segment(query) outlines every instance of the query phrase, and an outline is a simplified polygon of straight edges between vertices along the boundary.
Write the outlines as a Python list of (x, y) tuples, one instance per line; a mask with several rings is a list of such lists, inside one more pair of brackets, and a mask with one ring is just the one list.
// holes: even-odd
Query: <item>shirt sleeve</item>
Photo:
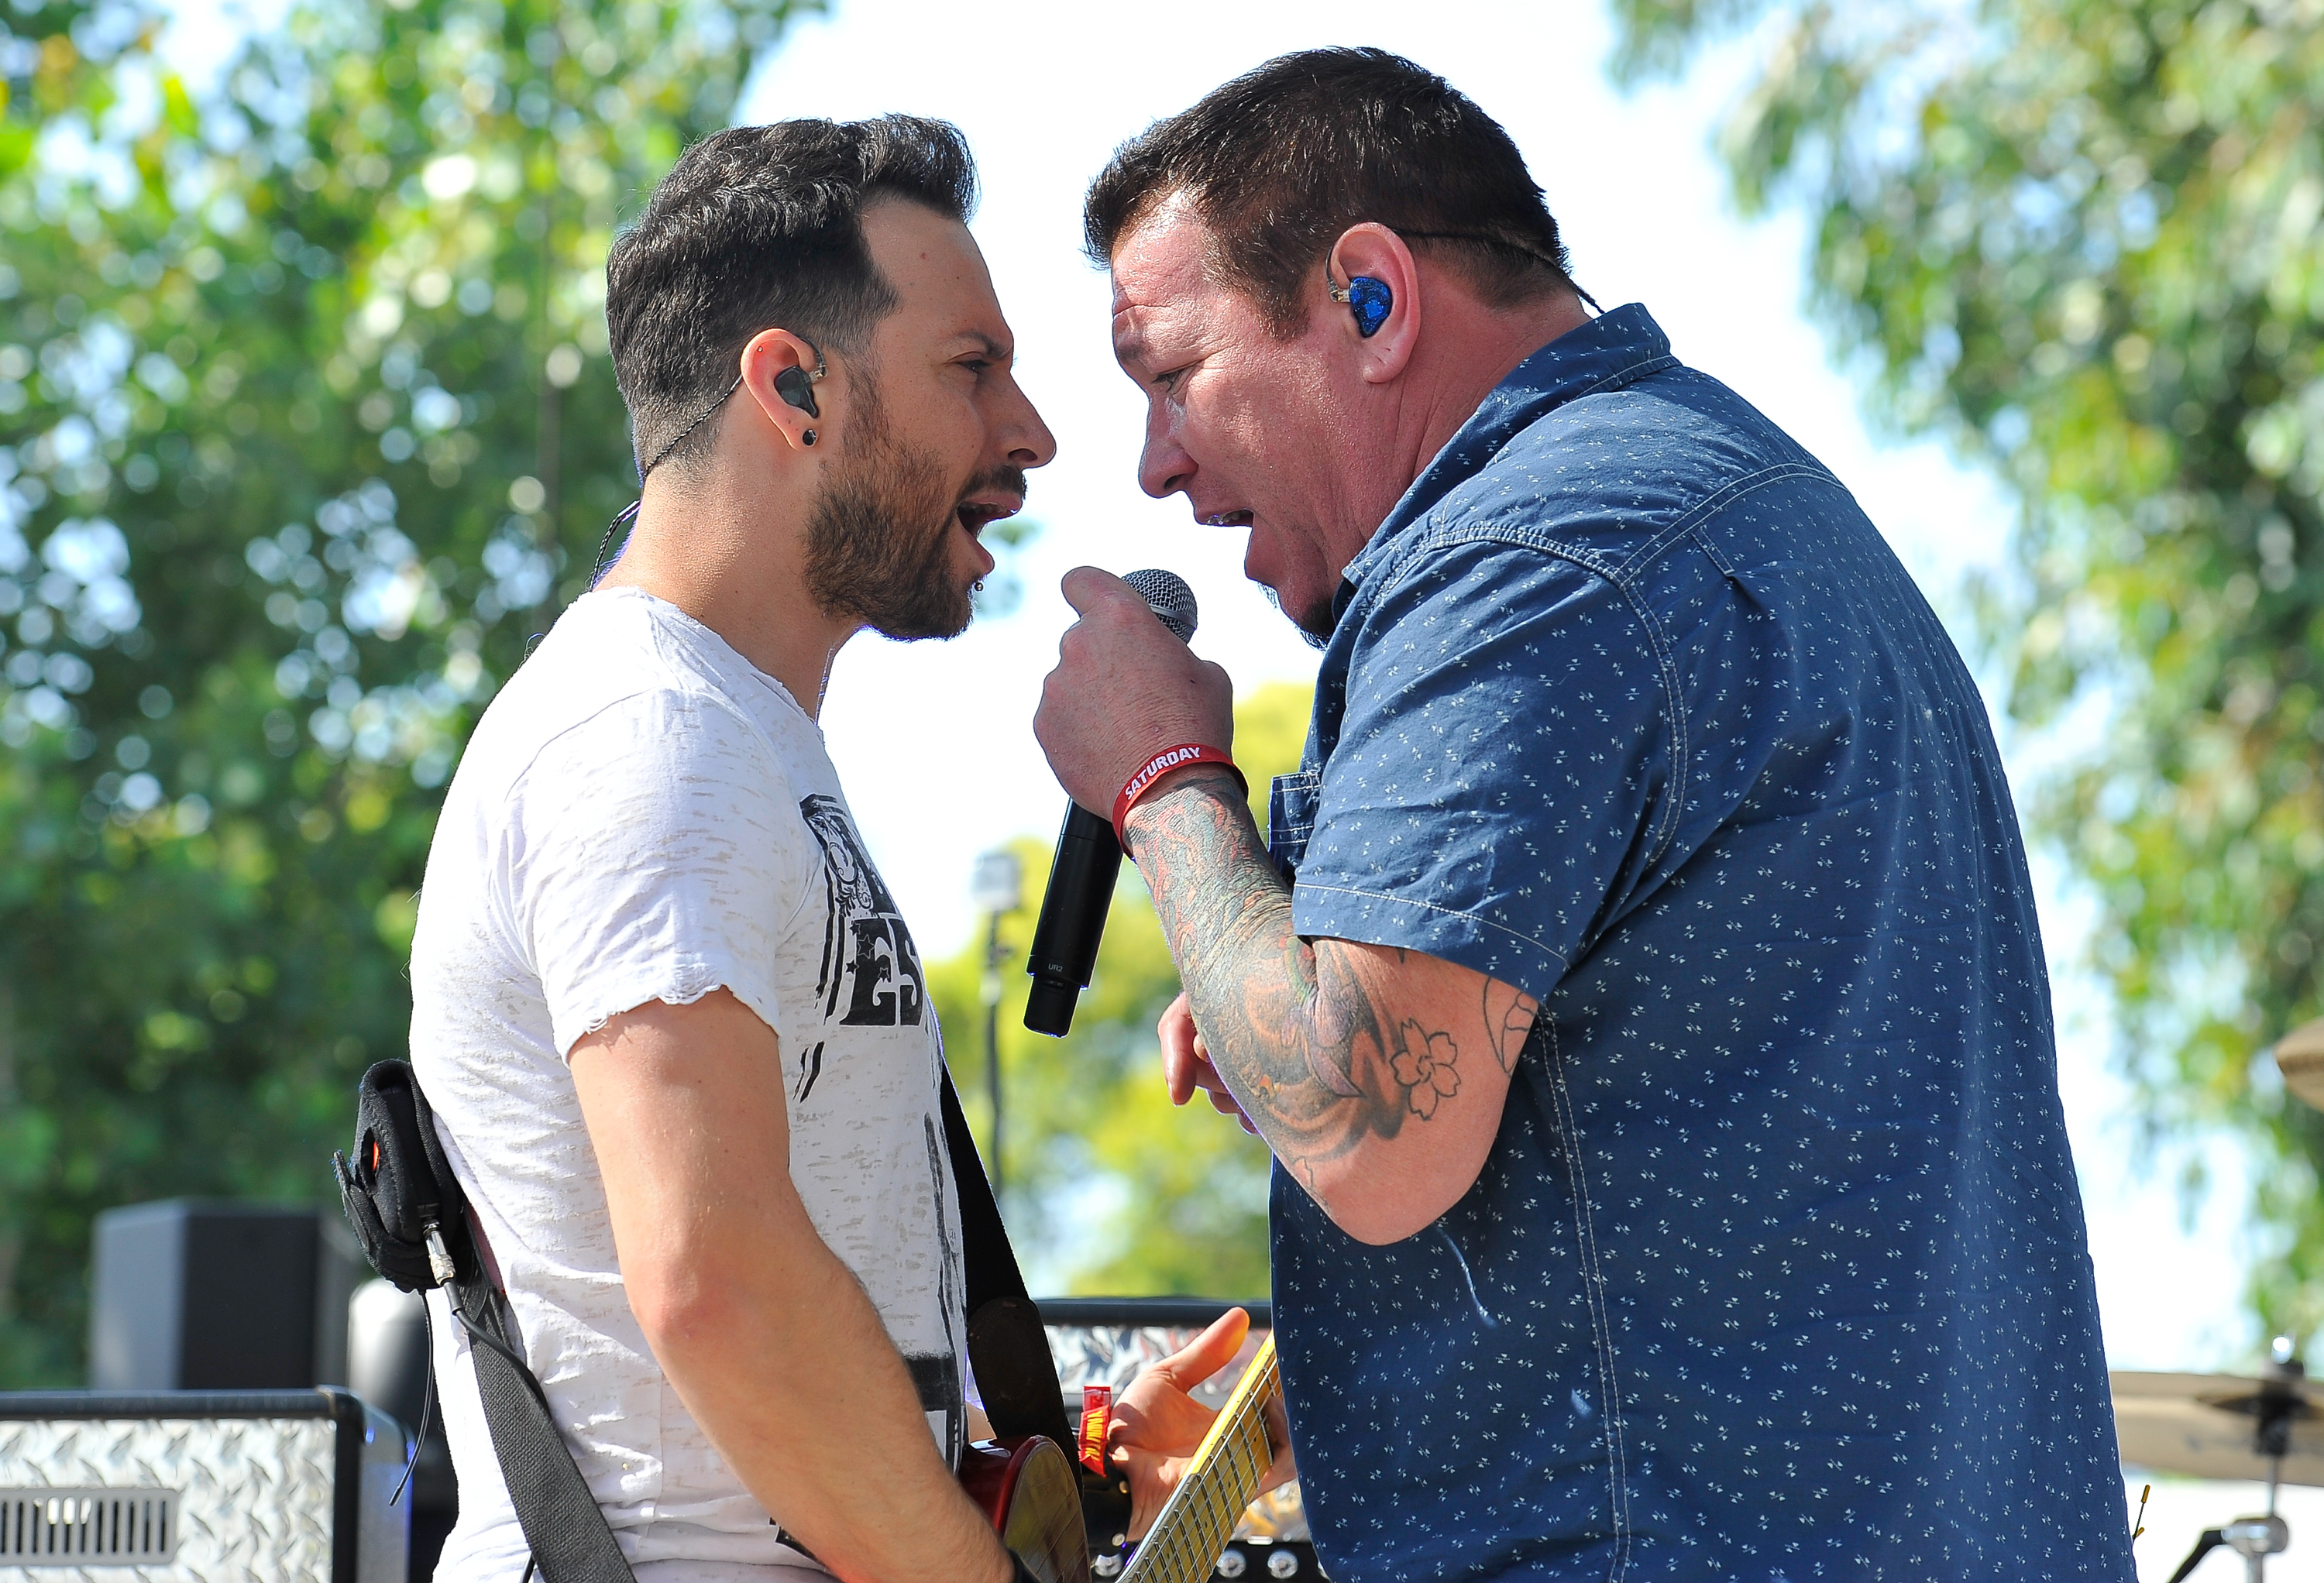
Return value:
[(1293, 916), (1298, 934), (1423, 951), (1545, 998), (1624, 906), (1667, 837), (1674, 741), (1669, 686), (1652, 632), (1621, 588), (1598, 573), (1530, 544), (1486, 539), (1429, 548), (1398, 575), (1374, 605), (1358, 605), (1339, 735), (1322, 768), (1312, 831), (1296, 873)]
[(780, 1035), (783, 1011), (776, 990), (777, 940), (806, 898), (805, 835), (775, 753), (760, 731), (723, 704), (692, 695), (654, 692), (626, 698), (556, 739), (515, 788), (503, 878), (516, 936), (528, 943), (560, 1054), (613, 1017), (654, 999), (686, 1005), (724, 987)]

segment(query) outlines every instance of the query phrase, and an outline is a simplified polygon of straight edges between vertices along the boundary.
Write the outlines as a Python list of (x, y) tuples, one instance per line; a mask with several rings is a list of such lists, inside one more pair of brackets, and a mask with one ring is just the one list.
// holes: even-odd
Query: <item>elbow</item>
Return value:
[(1358, 1242), (1377, 1247), (1406, 1240), (1425, 1230), (1465, 1196), (1481, 1171), (1482, 1159), (1427, 1173), (1417, 1181), (1404, 1173), (1364, 1172), (1360, 1153), (1327, 1177), (1320, 1173), (1311, 1188), (1311, 1195), (1337, 1228)]
[(1434, 1210), (1422, 1210), (1408, 1205), (1376, 1205), (1360, 1202), (1344, 1203), (1335, 1199), (1323, 1207), (1334, 1224), (1354, 1240), (1370, 1247), (1384, 1247), (1410, 1238), (1428, 1228), (1456, 1197)]
[(724, 1341), (743, 1321), (735, 1284), (721, 1279), (706, 1265), (680, 1257), (640, 1261), (640, 1268), (623, 1268), (623, 1281), (630, 1307), (652, 1353), (668, 1367), (671, 1360), (694, 1353), (720, 1351)]

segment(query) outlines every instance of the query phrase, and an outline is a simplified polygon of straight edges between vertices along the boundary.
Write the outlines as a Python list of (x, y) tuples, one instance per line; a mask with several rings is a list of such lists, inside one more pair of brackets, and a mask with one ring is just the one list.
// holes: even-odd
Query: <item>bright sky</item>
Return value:
[[(1325, 43), (1379, 43), (1441, 71), (1503, 122), (1526, 153), (1569, 240), (1578, 277), (1603, 303), (1646, 302), (1684, 359), (1736, 387), (1836, 469), (1967, 641), (1949, 596), (1968, 569), (1999, 558), (2012, 515), (2005, 498), (1933, 445), (1886, 444), (1868, 432), (1858, 395), (1802, 313), (1805, 228), (1795, 216), (1748, 225), (1732, 214), (1710, 140), (1750, 62), (1729, 50), (1679, 86), (1622, 97), (1605, 79), (1611, 26), (1599, 5), (1581, 4), (1285, 4), (1278, 0), (1185, 0), (1164, 10), (1051, 0), (841, 0), (835, 16), (800, 26), (751, 86), (742, 118), (854, 117), (898, 109), (947, 117), (964, 130), (981, 163), (986, 194), (974, 226), (1020, 345), (1020, 379), (1060, 439), (1058, 460), (1033, 476), (1028, 513), (1047, 529), (1019, 566), (1028, 590), (1021, 610), (940, 649), (861, 640), (840, 658), (824, 715), (827, 736), (868, 838), (929, 952), (954, 950), (973, 926), (967, 886), (974, 853), (1015, 833), (1052, 832), (1064, 803), (1028, 730), (1039, 686), (1070, 614), (1055, 586), (1072, 565), (1172, 566), (1194, 584), (1203, 610), (1197, 649), (1227, 667), (1241, 687), (1313, 675), (1313, 656), (1240, 572), (1240, 534), (1193, 525), (1182, 502), (1150, 502), (1134, 484), (1141, 406), (1107, 347), (1108, 284), (1078, 254), (1079, 198), (1112, 146), (1233, 74), (1286, 50)], [(2061, 1025), (2061, 1081), (2089, 1207), (2109, 1353), (2118, 1367), (2223, 1367), (2243, 1351), (2232, 1161), (2211, 1162), (2226, 1183), (2202, 1223), (2183, 1230), (2167, 1173), (2134, 1162), (2123, 1086), (2106, 1071), (2107, 1026), (2091, 988), (2068, 971), (2085, 934), (2051, 863), (2039, 873)], [(2021, 779), (2034, 743), (2009, 744)]]

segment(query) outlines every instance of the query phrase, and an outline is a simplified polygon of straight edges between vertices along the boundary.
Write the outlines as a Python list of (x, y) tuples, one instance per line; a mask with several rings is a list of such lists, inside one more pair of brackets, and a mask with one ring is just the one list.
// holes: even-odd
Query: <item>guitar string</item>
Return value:
[[(1265, 1446), (1264, 1406), (1279, 1386), (1278, 1370), (1269, 1340), (1263, 1368), (1254, 1367), (1239, 1385), (1218, 1434), (1213, 1458), (1186, 1477), (1180, 1490), (1191, 1499), (1186, 1522), (1172, 1523), (1158, 1547), (1142, 1547), (1124, 1575), (1124, 1583), (1154, 1576), (1171, 1583), (1182, 1575), (1174, 1569), (1212, 1556), (1228, 1542), (1241, 1513), (1225, 1509), (1231, 1498), (1221, 1486), (1230, 1482), (1252, 1492), (1241, 1504), (1246, 1509), (1272, 1459)], [(1153, 1565), (1140, 1566), (1151, 1555)]]
[(1249, 1431), (1257, 1420), (1267, 1383), (1264, 1378), (1253, 1382), (1258, 1388), (1246, 1394), (1225, 1427), (1222, 1457), (1210, 1465), (1226, 1477), (1198, 1477), (1196, 1495), (1201, 1503), (1200, 1522), (1189, 1525), (1194, 1532), (1184, 1531), (1191, 1547), (1196, 1547), (1196, 1554), (1209, 1551), (1229, 1541), (1240, 1514), (1229, 1509), (1231, 1499), (1225, 1486), (1250, 1487), (1255, 1496), (1258, 1479), (1264, 1472), (1250, 1467), (1250, 1450)]

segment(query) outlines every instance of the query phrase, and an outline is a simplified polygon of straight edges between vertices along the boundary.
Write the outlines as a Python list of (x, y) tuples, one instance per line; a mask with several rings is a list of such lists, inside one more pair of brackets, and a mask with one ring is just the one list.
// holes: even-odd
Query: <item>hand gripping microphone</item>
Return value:
[[(1091, 980), (1122, 854), (1108, 817), (1070, 803), (1056, 851), (1028, 958), (1028, 971), (1033, 979), (1024, 1018), (1027, 1028), (1058, 1037), (1069, 1032), (1079, 994)], [(1183, 579), (1167, 570), (1147, 569), (1130, 573), (1124, 579), (1148, 603), (1162, 624), (1183, 641), (1190, 641), (1195, 629), (1196, 603), (1192, 591)]]

